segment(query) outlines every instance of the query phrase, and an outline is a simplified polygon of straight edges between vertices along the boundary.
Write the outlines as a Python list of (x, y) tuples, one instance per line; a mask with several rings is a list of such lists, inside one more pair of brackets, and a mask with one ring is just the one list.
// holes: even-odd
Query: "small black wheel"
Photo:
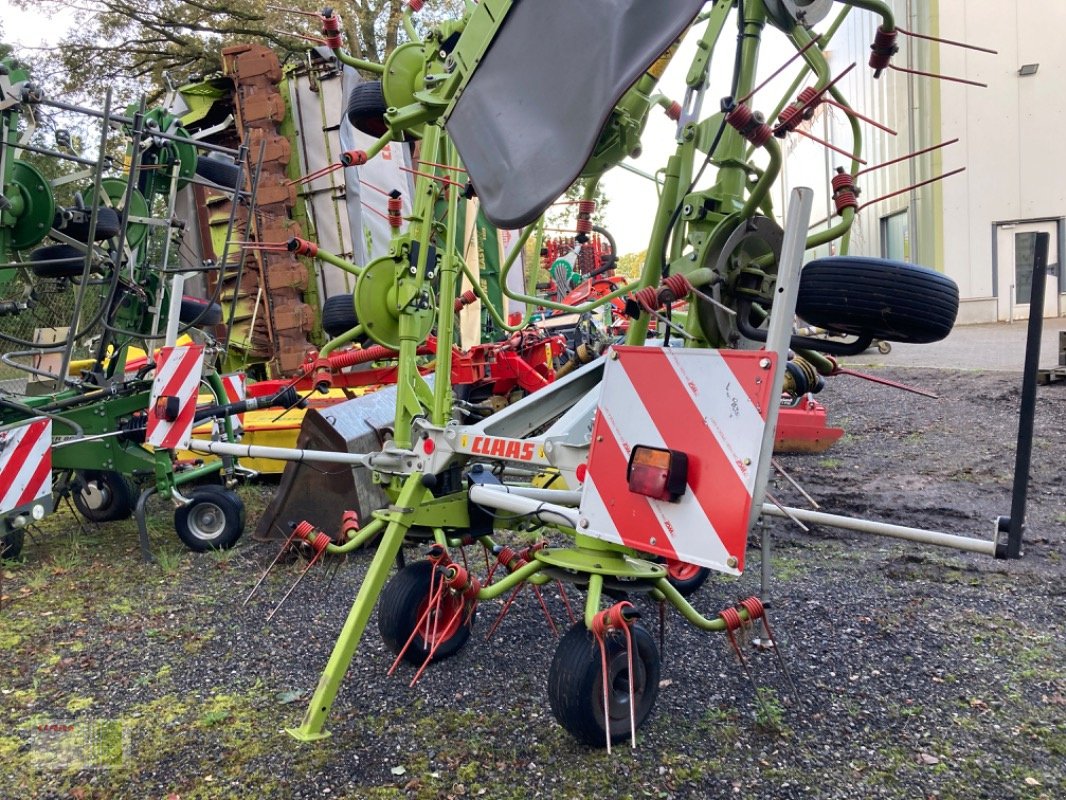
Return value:
[(687, 597), (696, 592), (706, 581), (712, 571), (708, 568), (672, 559), (664, 559), (664, 563), (667, 569), (667, 579), (682, 596)]
[(352, 294), (341, 294), (326, 298), (321, 307), (321, 324), (324, 331), (333, 339), (358, 325), (358, 320), (354, 306), (354, 300)]
[(23, 548), (25, 537), (25, 530), (18, 528), (0, 536), (0, 560), (14, 560), (18, 559)]
[(205, 495), (212, 495), (236, 498), (239, 508), (239, 525), (242, 532), (246, 524), (246, 508), (243, 502), (237, 494), (231, 490), (227, 489), (221, 482), (222, 478), (222, 472), (217, 472), (200, 480), (204, 482), (198, 482), (190, 493), (197, 493)]
[(222, 324), (223, 319), (223, 311), (221, 305), (204, 299), (187, 296), (182, 296), (179, 314), (179, 321), (184, 324), (194, 324), (198, 326), (206, 326)]
[(32, 264), (31, 269), (35, 276), (43, 278), (74, 278), (82, 275), (85, 261), (85, 254), (73, 246), (64, 244), (57, 244), (38, 248), (30, 253), (29, 259)]
[(238, 187), (238, 183), (241, 176), (241, 168), (236, 164), (225, 160), (202, 156), (197, 159), (195, 172), (202, 178), (223, 188), (234, 189)]
[(76, 509), (87, 519), (94, 522), (102, 522), (126, 519), (131, 516), (136, 500), (136, 491), (129, 481), (122, 475), (113, 471), (84, 470), (78, 473), (72, 498)]
[(348, 120), (356, 129), (378, 139), (389, 129), (383, 117), (387, 109), (381, 81), (370, 81), (358, 84), (353, 88), (349, 96), (346, 113)]
[(876, 344), (876, 348), (880, 354), (886, 355), (892, 352), (892, 347), (891, 343), (886, 341), (877, 341)]
[(236, 543), (243, 531), (244, 510), (242, 500), (234, 493), (217, 487), (199, 486), (191, 492), (189, 502), (175, 509), (174, 524), (177, 535), (188, 548), (195, 552), (228, 549)]
[(609, 723), (605, 722), (603, 698), (602, 656), (598, 645), (583, 621), (579, 621), (565, 635), (558, 646), (549, 671), (548, 693), (551, 706), (557, 721), (581, 743), (592, 746), (605, 746), (608, 723), (612, 743), (622, 741), (630, 735), (630, 680), (633, 684), (634, 715), (636, 726), (640, 727), (649, 715), (657, 698), (661, 666), (659, 653), (651, 634), (637, 623), (630, 628), (633, 645), (633, 676), (630, 676), (625, 635), (618, 631), (609, 632), (605, 641), (607, 662), (608, 706)]
[(385, 587), (380, 597), (378, 621), (380, 635), (388, 648), (395, 654), (403, 653), (403, 661), (419, 666), (423, 665), (432, 650), (434, 663), (456, 654), (468, 641), (476, 614), (465, 608), (461, 597), (445, 591), (440, 610), (423, 619), (429, 605), (431, 584), (434, 567), (428, 560), (420, 560), (405, 567), (397, 572)]
[(950, 333), (957, 315), (959, 304), (959, 291), (954, 281), (945, 275), (918, 265), (884, 259), (849, 256), (821, 258), (810, 262), (802, 269), (796, 308), (797, 315), (810, 324), (830, 331), (893, 342), (926, 343), (940, 341)]
[[(113, 208), (102, 206), (97, 209), (97, 220), (94, 235), (94, 241), (103, 241), (118, 235), (121, 228), (119, 213)], [(89, 231), (89, 210), (85, 210), (86, 219), (81, 222), (69, 221), (61, 231), (79, 242), (87, 242)]]

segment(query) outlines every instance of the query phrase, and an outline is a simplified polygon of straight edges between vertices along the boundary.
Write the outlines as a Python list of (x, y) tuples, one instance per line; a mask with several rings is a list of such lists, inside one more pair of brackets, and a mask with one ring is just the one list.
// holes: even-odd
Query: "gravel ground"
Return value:
[[(924, 798), (1057, 798), (1066, 796), (1066, 642), (1063, 632), (1066, 520), (1066, 388), (1059, 384), (1040, 389), (1025, 559), (1011, 562), (826, 529), (803, 532), (782, 521), (771, 521), (774, 575), (769, 616), (796, 692), (771, 652), (745, 647), (747, 672), (721, 635), (701, 633), (668, 613), (659, 700), (634, 749), (618, 745), (611, 754), (579, 745), (555, 723), (546, 695), (547, 673), (557, 641), (527, 590), (491, 640), (484, 639), (500, 603), (485, 603), (468, 647), (409, 687), (412, 667), (386, 677), (391, 660), (371, 623), (328, 721), (333, 737), (314, 745), (297, 743), (281, 731), (298, 723), (370, 558), (363, 552), (342, 565), (331, 584), (324, 571), (308, 575), (273, 622), (264, 619), (298, 573), (296, 563), (280, 569), (246, 608), (240, 601), (273, 555), (273, 546), (245, 541), (229, 553), (195, 556), (180, 549), (161, 506), (152, 524), (159, 565), (137, 563), (135, 527), (125, 522), (82, 533), (71, 513), (51, 516), (22, 563), (4, 566), (0, 648), (0, 798), (383, 798), (387, 797)], [(783, 464), (828, 511), (988, 538), (996, 516), (1009, 512), (1020, 381), (1018, 374), (891, 368), (876, 373), (934, 390), (942, 397), (934, 401), (847, 377), (833, 379), (821, 399), (849, 433), (826, 454), (786, 457)], [(62, 768), (33, 735), (46, 719), (72, 725), (112, 719), (126, 737), (124, 757), (109, 769)], [(712, 578), (693, 598), (706, 616), (758, 591), (759, 551), (753, 541), (743, 579)], [(251, 519), (263, 508), (272, 486), (243, 488)], [(658, 637), (658, 610), (638, 598), (646, 626)], [(799, 494), (782, 481), (773, 490), (785, 503), (803, 505)], [(565, 612), (557, 592), (548, 592), (547, 603), (560, 626)]]

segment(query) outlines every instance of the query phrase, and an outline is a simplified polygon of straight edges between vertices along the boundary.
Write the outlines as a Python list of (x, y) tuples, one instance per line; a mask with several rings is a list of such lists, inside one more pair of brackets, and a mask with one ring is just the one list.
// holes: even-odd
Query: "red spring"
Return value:
[(647, 287), (633, 293), (630, 297), (642, 308), (652, 310), (657, 309), (659, 305), (659, 291), (658, 287)]
[(360, 529), (360, 519), (358, 513), (353, 510), (347, 510), (342, 514), (341, 528), (342, 532), (357, 531)]
[(820, 93), (818, 90), (812, 87), (807, 87), (800, 92), (797, 97), (798, 101), (802, 106), (811, 107), (818, 104), (818, 100)]
[(858, 193), (852, 175), (844, 170), (840, 170), (833, 177), (831, 183), (833, 190), (833, 199), (838, 214), (843, 214), (844, 210), (848, 208), (858, 209)]
[(360, 166), (367, 163), (368, 157), (366, 152), (361, 150), (344, 151), (339, 158), (340, 162), (344, 167), (356, 166)]
[(312, 383), (318, 391), (324, 393), (332, 387), (332, 377), (333, 367), (330, 361), (326, 358), (318, 357), (314, 362), (312, 366)]
[(331, 538), (326, 534), (320, 531), (315, 533), (314, 537), (308, 539), (315, 552), (315, 559), (331, 544)]
[(879, 27), (872, 45), (869, 65), (877, 74), (889, 67), (891, 59), (899, 50), (896, 42), (898, 31), (894, 30), (890, 32), (885, 31), (883, 27)]
[(407, 6), (408, 5), (412, 12), (416, 13), (422, 10), (424, 6), (424, 0), (408, 0)]
[(327, 46), (333, 49), (340, 49), (343, 44), (340, 29), (340, 17), (334, 14), (321, 17), (322, 23), (322, 31), (325, 38)]
[(387, 201), (387, 211), (389, 224), (392, 228), (397, 229), (401, 227), (402, 223), (402, 198), (397, 192), (394, 196), (390, 194)]
[(450, 564), (446, 570), (444, 579), (450, 589), (460, 593), (467, 601), (474, 601), (481, 587), (480, 582), (476, 577), (470, 575), (465, 568), (457, 564)]
[(426, 556), (429, 561), (435, 566), (446, 567), (452, 564), (448, 550), (440, 544), (434, 544), (428, 550)]
[(718, 616), (722, 619), (726, 626), (727, 632), (731, 633), (741, 628), (744, 623), (738, 611), (734, 608), (728, 608), (720, 612)]
[(292, 537), (296, 538), (305, 539), (314, 534), (315, 530), (314, 526), (306, 520), (299, 523), (293, 530)]
[(747, 611), (749, 617), (746, 623), (750, 624), (761, 618), (765, 615), (765, 609), (759, 597), (753, 596), (739, 602), (740, 607)]
[(582, 200), (577, 202), (578, 212), (577, 210), (576, 230), (578, 234), (588, 234), (592, 232), (592, 215), (595, 211), (596, 205), (595, 201), (589, 200)]
[(512, 572), (527, 564), (529, 562), (523, 557), (522, 552), (517, 552), (508, 546), (504, 546), (497, 555), (497, 561)]
[(773, 129), (764, 122), (760, 122), (753, 111), (747, 105), (739, 105), (731, 112), (726, 117), (727, 122), (737, 130), (744, 138), (757, 147), (763, 146), (773, 135)]
[(298, 256), (302, 256), (313, 257), (317, 256), (318, 248), (316, 244), (298, 237), (292, 237), (286, 244), (288, 251)]
[(671, 302), (681, 299), (688, 295), (692, 290), (692, 285), (685, 275), (678, 274), (674, 274), (667, 277), (663, 282), (663, 287), (672, 297), (668, 299)]
[(682, 107), (680, 103), (674, 100), (667, 109), (664, 110), (669, 119), (676, 122), (680, 120), (682, 111)]
[(783, 109), (778, 118), (778, 124), (776, 130), (777, 136), (782, 137), (787, 133), (793, 131), (803, 120), (799, 106), (795, 105), (789, 105)]
[(632, 603), (624, 600), (595, 615), (591, 630), (595, 636), (602, 637), (609, 629), (619, 630), (629, 627), (631, 620), (636, 618), (637, 614)]
[(454, 304), (454, 311), (457, 312), (461, 311), (463, 307), (473, 304), (478, 299), (476, 293), (471, 289), (464, 292), (457, 298)]

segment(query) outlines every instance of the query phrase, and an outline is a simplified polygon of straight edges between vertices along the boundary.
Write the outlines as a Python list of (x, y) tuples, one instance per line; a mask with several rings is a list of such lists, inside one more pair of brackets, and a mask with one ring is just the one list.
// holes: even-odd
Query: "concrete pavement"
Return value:
[[(1011, 371), (1019, 372), (1023, 371), (1028, 321), (1018, 321), (1013, 323), (1000, 323), (956, 326), (950, 335), (941, 342), (921, 345), (893, 343), (891, 353), (883, 355), (872, 349), (863, 354), (843, 359), (844, 363), (871, 365), (946, 368), (969, 370)], [(1066, 331), (1066, 317), (1044, 319), (1042, 328), (1040, 368), (1049, 368), (1058, 365), (1059, 331)]]

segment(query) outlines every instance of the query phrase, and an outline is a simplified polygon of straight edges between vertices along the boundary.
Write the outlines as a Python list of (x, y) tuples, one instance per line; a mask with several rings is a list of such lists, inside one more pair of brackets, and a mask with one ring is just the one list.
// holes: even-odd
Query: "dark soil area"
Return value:
[[(1024, 559), (1010, 562), (825, 527), (804, 532), (785, 520), (770, 520), (773, 546), (769, 619), (796, 692), (772, 652), (743, 643), (743, 665), (723, 635), (700, 632), (668, 611), (659, 701), (639, 733), (637, 750), (618, 744), (611, 753), (577, 744), (554, 720), (546, 694), (547, 673), (557, 642), (530, 590), (523, 591), (491, 641), (484, 638), (502, 603), (484, 603), (470, 643), (454, 658), (430, 668), (412, 689), (410, 665), (386, 677), (391, 661), (372, 620), (329, 718), (330, 738), (315, 744), (296, 743), (282, 729), (298, 725), (369, 561), (368, 552), (350, 558), (331, 581), (325, 570), (313, 569), (271, 623), (266, 617), (303, 568), (296, 562), (274, 572), (246, 608), (241, 602), (277, 549), (245, 538), (234, 551), (196, 556), (180, 548), (161, 503), (151, 524), (159, 564), (139, 564), (135, 528), (131, 521), (83, 531), (70, 511), (51, 516), (28, 546), (24, 563), (4, 565), (0, 617), (0, 798), (529, 798), (1057, 798), (1066, 796), (1066, 562), (1066, 386), (1040, 388)], [(988, 539), (998, 515), (1009, 513), (1020, 388), (1017, 374), (894, 369), (877, 373), (940, 393), (935, 401), (847, 377), (833, 378), (821, 398), (848, 434), (825, 454), (782, 457), (782, 464), (827, 511)], [(65, 767), (33, 738), (39, 725), (112, 720), (125, 739), (123, 755), (104, 768)], [(759, 590), (760, 554), (756, 531), (743, 579), (711, 578), (692, 601), (708, 617)], [(274, 487), (244, 487), (250, 526)], [(659, 638), (659, 610), (645, 599), (634, 598), (653, 637)], [(771, 490), (782, 503), (804, 507), (804, 498), (782, 479)], [(560, 633), (568, 623), (557, 589), (544, 593)]]

